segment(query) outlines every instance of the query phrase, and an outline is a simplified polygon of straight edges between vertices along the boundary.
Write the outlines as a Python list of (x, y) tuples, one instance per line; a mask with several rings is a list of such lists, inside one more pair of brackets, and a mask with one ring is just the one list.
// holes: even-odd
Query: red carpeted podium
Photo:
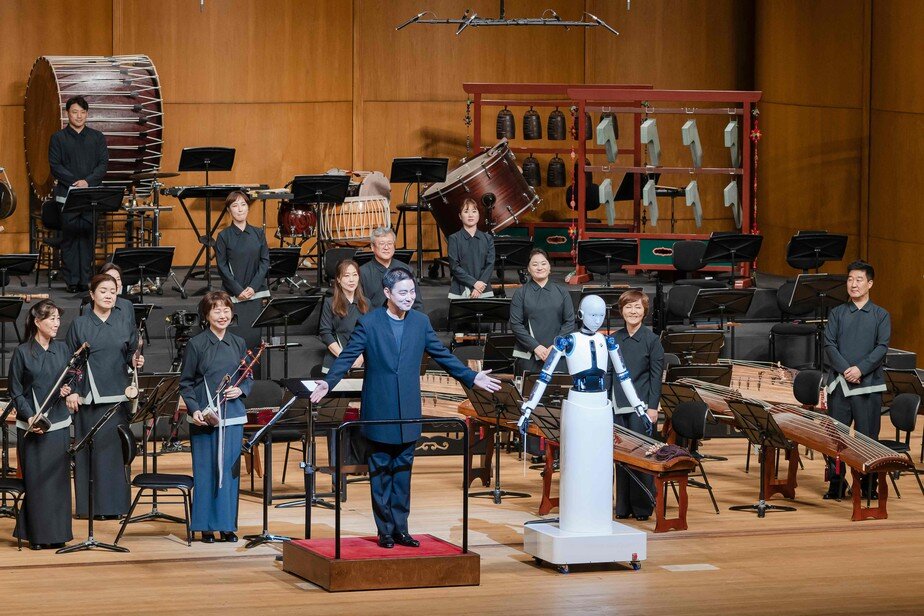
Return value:
[(373, 590), (474, 585), (480, 585), (480, 556), (472, 552), (463, 553), (462, 548), (430, 535), (415, 535), (420, 542), (419, 548), (410, 548), (397, 545), (391, 549), (379, 548), (376, 536), (341, 538), (341, 558), (335, 559), (335, 542), (333, 538), (287, 541), (283, 547), (283, 570), (305, 579), (329, 591)]

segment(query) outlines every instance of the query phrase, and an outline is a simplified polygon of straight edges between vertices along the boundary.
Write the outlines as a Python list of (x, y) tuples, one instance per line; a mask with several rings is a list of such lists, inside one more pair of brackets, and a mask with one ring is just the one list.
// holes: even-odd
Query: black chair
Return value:
[(709, 414), (708, 408), (704, 403), (696, 401), (686, 401), (678, 404), (674, 410), (671, 418), (672, 428), (678, 436), (687, 441), (687, 448), (696, 461), (700, 472), (701, 482), (693, 479), (695, 475), (691, 475), (687, 485), (707, 489), (716, 514), (720, 513), (712, 488), (702, 462), (704, 456), (698, 450), (700, 442), (705, 438), (705, 426)]
[[(892, 440), (879, 440), (878, 442), (895, 452), (906, 456), (911, 464), (915, 465), (910, 453), (910, 441), (911, 435), (915, 428), (917, 416), (921, 400), (917, 394), (904, 393), (896, 396), (888, 410), (890, 420), (896, 430), (896, 438)], [(901, 472), (890, 473), (889, 477), (896, 492), (897, 497), (902, 498), (895, 481)], [(924, 495), (924, 485), (921, 480), (919, 472), (916, 468), (913, 472), (921, 490)], [(904, 439), (900, 436), (904, 432)]]
[[(18, 520), (20, 510), (20, 506), (25, 490), (24, 480), (16, 477), (7, 477), (5, 478), (0, 478), (0, 492), (4, 497), (8, 496), (13, 499), (13, 505), (12, 512), (14, 520)], [(20, 551), (22, 550), (22, 541), (21, 537), (17, 537), (17, 546)]]
[(701, 288), (725, 288), (727, 284), (717, 280), (694, 278), (693, 275), (704, 267), (702, 259), (706, 249), (706, 242), (695, 240), (681, 240), (673, 243), (672, 254), (672, 263), (675, 269), (683, 273), (685, 277), (675, 281), (674, 285), (689, 285)]
[[(114, 540), (114, 544), (118, 544), (132, 518), (132, 515), (144, 492), (149, 491), (153, 494), (157, 492), (172, 490), (178, 491), (182, 497), (182, 501), (168, 501), (158, 500), (159, 504), (177, 504), (181, 502), (184, 506), (184, 517), (187, 545), (191, 545), (192, 535), (190, 529), (190, 512), (192, 501), (193, 477), (189, 475), (160, 473), (142, 473), (131, 479), (131, 486), (139, 488), (127, 514), (121, 523), (119, 532)], [(134, 436), (127, 426), (120, 425), (117, 429), (122, 449), (123, 461), (126, 468), (126, 474), (130, 474), (132, 463), (137, 455), (137, 444)]]
[(814, 340), (818, 332), (817, 326), (811, 324), (791, 322), (796, 318), (809, 316), (813, 315), (813, 305), (805, 303), (801, 304), (789, 305), (795, 285), (795, 280), (789, 280), (779, 287), (776, 296), (777, 305), (781, 313), (781, 322), (773, 325), (769, 335), (769, 349), (771, 361), (777, 362), (777, 337), (812, 338), (813, 360), (810, 364), (801, 364), (793, 367), (801, 367), (816, 366), (819, 358), (814, 357)]

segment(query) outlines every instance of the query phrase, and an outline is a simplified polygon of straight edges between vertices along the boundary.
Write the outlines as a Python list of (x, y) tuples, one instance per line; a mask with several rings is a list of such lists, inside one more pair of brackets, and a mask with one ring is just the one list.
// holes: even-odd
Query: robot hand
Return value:
[(529, 427), (531, 414), (534, 409), (527, 403), (524, 403), (521, 409), (522, 414), (517, 424), (519, 432), (524, 435), (527, 433)]
[(647, 411), (647, 404), (643, 403), (635, 406), (634, 409), (637, 414), (642, 418), (645, 429), (645, 433), (649, 436), (653, 436), (654, 426), (646, 411)]

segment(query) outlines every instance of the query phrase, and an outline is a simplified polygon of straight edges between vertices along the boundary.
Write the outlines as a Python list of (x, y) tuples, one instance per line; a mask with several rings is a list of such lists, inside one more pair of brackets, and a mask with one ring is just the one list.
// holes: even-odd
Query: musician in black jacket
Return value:
[[(59, 548), (72, 539), (70, 466), (69, 447), (71, 418), (64, 399), (70, 392), (69, 386), (52, 393), (52, 388), (68, 364), (70, 353), (65, 342), (54, 340), (60, 325), (61, 310), (50, 300), (42, 300), (30, 309), (26, 324), (26, 341), (14, 350), (9, 369), (9, 392), (16, 411), (18, 454), (26, 491), (13, 536), (28, 540), (31, 549)], [(48, 394), (52, 396), (47, 418), (52, 425), (45, 431), (34, 424), (36, 415)]]

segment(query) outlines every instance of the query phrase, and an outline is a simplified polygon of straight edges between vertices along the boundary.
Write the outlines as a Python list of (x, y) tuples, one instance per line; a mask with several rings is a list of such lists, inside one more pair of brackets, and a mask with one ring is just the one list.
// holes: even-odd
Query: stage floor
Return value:
[[(52, 551), (16, 551), (11, 519), (0, 519), (0, 566), (6, 590), (0, 603), (2, 613), (83, 614), (289, 613), (302, 609), (314, 614), (374, 613), (379, 614), (548, 614), (552, 613), (677, 614), (737, 614), (922, 613), (924, 588), (913, 581), (924, 567), (924, 499), (910, 475), (900, 478), (901, 500), (890, 489), (889, 520), (850, 522), (851, 502), (822, 501), (822, 461), (804, 458), (793, 513), (771, 513), (765, 518), (727, 510), (732, 505), (753, 503), (757, 496), (757, 473), (743, 474), (745, 443), (739, 439), (707, 440), (702, 451), (730, 457), (728, 461), (706, 463), (722, 513), (715, 516), (706, 491), (690, 488), (689, 531), (652, 535), (654, 521), (629, 523), (648, 532), (648, 558), (637, 573), (622, 565), (574, 567), (568, 576), (537, 567), (522, 549), (522, 523), (533, 518), (541, 496), (539, 470), (525, 470), (514, 454), (503, 454), (503, 488), (532, 493), (530, 499), (509, 499), (497, 506), (487, 499), (470, 499), (470, 548), (481, 555), (481, 586), (403, 591), (377, 591), (331, 594), (281, 570), (279, 544), (244, 550), (244, 543), (185, 546), (181, 526), (158, 523), (131, 525), (121, 543), (132, 553), (116, 554), (98, 551), (56, 556)], [(461, 544), (461, 505), (458, 458), (418, 458), (415, 465), (411, 530)], [(343, 510), (343, 535), (364, 536), (374, 532), (366, 483), (353, 483)], [(304, 509), (270, 509), (270, 532), (302, 537)], [(241, 496), (239, 535), (260, 532), (261, 507), (257, 497)], [(278, 444), (275, 449), (275, 491), (296, 490), (301, 480), (293, 461), (285, 486), (280, 483), (285, 445)], [(333, 535), (333, 512), (314, 508), (314, 538)], [(189, 454), (170, 454), (160, 458), (162, 472), (189, 472)], [(118, 530), (115, 522), (96, 523), (97, 539), (111, 541)], [(75, 541), (85, 537), (86, 522), (74, 521)], [(921, 437), (915, 436), (912, 451), (919, 451)], [(319, 489), (327, 489), (326, 476), (321, 476)]]

